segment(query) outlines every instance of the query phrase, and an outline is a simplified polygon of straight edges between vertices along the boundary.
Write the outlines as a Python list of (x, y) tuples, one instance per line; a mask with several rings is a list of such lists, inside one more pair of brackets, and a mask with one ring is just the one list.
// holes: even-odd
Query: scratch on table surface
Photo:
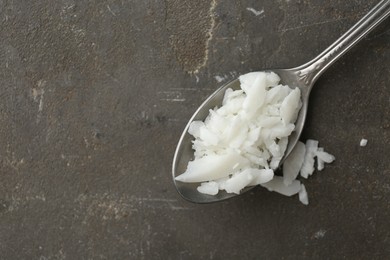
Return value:
[(43, 97), (44, 91), (43, 89), (42, 93), (39, 103), (38, 110), (40, 113), (43, 109)]
[(200, 82), (199, 81), (199, 77), (196, 75), (195, 74), (196, 83)]
[(37, 87), (32, 89), (32, 95), (35, 102), (38, 102), (38, 112), (41, 112), (43, 109), (43, 100), (45, 92), (44, 88), (46, 84), (46, 81), (44, 80), (39, 80), (37, 83)]
[(175, 202), (179, 201), (175, 199), (157, 198), (140, 197), (139, 197), (133, 197), (129, 199), (132, 201), (138, 201), (155, 202)]
[(110, 13), (114, 16), (116, 16), (116, 15), (112, 10), (108, 4), (107, 7), (107, 8)]
[(199, 89), (195, 88), (171, 88), (172, 91), (196, 91)]
[(329, 20), (318, 22), (307, 24), (303, 24), (299, 26), (286, 28), (280, 29), (282, 30), (278, 31), (283, 33), (288, 31), (301, 29), (304, 28), (311, 27), (316, 25), (320, 25), (324, 24), (337, 22), (348, 19), (348, 17), (346, 17), (342, 18)]
[(183, 97), (183, 96), (181, 91), (175, 90), (172, 90), (168, 91), (161, 91), (157, 93), (161, 96), (160, 100), (162, 101), (173, 102), (183, 102), (187, 100)]
[(258, 16), (264, 13), (264, 9), (263, 9), (259, 11), (254, 9), (255, 8), (249, 7), (247, 8), (246, 9), (251, 12), (256, 16)]
[(64, 14), (75, 7), (77, 5), (73, 4), (65, 4), (61, 10), (60, 14)]
[(174, 102), (183, 102), (187, 100), (183, 98), (174, 98), (172, 99), (160, 99), (161, 101)]
[(235, 42), (236, 38), (235, 36), (231, 36), (225, 37), (227, 36), (223, 37), (215, 37), (215, 40), (223, 40), (221, 41), (226, 40), (234, 40)]
[(27, 195), (29, 196), (22, 197), (19, 195), (13, 195), (9, 198), (5, 200), (9, 202), (7, 209), (7, 210), (9, 213), (13, 211), (17, 211), (20, 208), (24, 208), (32, 203), (41, 202), (46, 202), (46, 198), (44, 194), (42, 192), (41, 194), (31, 195)]
[(192, 210), (192, 208), (184, 207), (179, 207), (171, 205), (170, 208), (175, 211), (182, 210)]
[(201, 87), (203, 88), (169, 88), (173, 91), (178, 91), (182, 92), (191, 91), (191, 92), (196, 91), (204, 91), (208, 92), (217, 90), (214, 88), (205, 88)]
[(166, 121), (174, 123), (178, 123), (182, 124), (183, 123), (187, 123), (188, 121), (189, 120), (179, 119), (174, 118), (170, 118)]
[(7, 153), (3, 158), (4, 164), (7, 165), (17, 172), (19, 171), (19, 167), (24, 164), (25, 160), (24, 158), (19, 159), (15, 154), (15, 153), (8, 150), (7, 149)]
[(146, 208), (155, 209), (160, 208), (175, 211), (194, 209), (190, 207), (184, 207), (179, 205), (180, 201), (175, 199), (156, 197), (147, 197), (125, 196), (119, 196), (106, 193), (102, 194), (91, 195), (81, 194), (75, 199), (75, 204), (78, 205), (76, 214), (84, 216), (83, 223), (87, 223), (89, 218), (99, 216), (103, 221), (114, 220), (120, 220), (129, 216), (137, 215)]
[(215, 80), (219, 83), (226, 81), (226, 80), (236, 78), (238, 73), (236, 71), (232, 71), (225, 74), (219, 75), (214, 76)]

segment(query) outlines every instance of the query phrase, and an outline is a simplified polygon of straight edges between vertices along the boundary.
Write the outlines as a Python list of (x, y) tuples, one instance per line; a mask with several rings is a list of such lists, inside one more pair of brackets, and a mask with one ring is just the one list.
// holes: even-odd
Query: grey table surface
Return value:
[[(307, 124), (301, 140), (315, 138), (328, 151), (336, 156), (336, 161), (304, 182), (309, 194), (310, 206), (303, 206), (296, 196), (289, 198), (257, 188), (243, 195), (221, 203), (206, 205), (190, 204), (178, 195), (171, 180), (171, 165), (175, 146), (188, 119), (205, 98), (219, 86), (243, 73), (274, 67), (287, 68), (302, 64), (315, 56), (335, 40), (376, 4), (377, 0), (301, 0), (249, 0), (227, 1), (156, 0), (40, 1), (0, 1), (0, 259), (384, 259), (390, 255), (390, 42), (389, 19), (381, 25), (324, 74), (313, 88)], [(369, 140), (365, 148), (358, 145), (362, 137)]]

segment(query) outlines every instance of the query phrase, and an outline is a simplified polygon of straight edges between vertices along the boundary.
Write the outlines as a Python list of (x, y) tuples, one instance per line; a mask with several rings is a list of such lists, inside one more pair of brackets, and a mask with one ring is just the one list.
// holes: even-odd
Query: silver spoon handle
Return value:
[(387, 17), (390, 13), (390, 0), (382, 0), (351, 28), (330, 46), (314, 59), (303, 65), (294, 69), (297, 73), (297, 74), (304, 83), (311, 88), (320, 75), (339, 58), (358, 42)]

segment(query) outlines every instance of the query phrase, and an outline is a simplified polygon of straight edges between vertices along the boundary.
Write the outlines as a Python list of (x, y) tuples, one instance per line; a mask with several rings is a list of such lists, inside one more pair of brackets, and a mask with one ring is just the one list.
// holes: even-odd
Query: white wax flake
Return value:
[[(317, 169), (318, 171), (322, 171), (324, 168), (324, 164), (325, 162), (319, 157), (317, 157)], [(317, 151), (324, 152), (324, 148), (321, 147), (317, 149), (319, 150)]]
[(211, 195), (215, 195), (217, 194), (219, 190), (219, 186), (217, 182), (213, 181), (209, 182), (205, 182), (201, 183), (201, 185), (197, 187), (197, 190), (201, 193)]
[(301, 185), (301, 188), (298, 195), (299, 197), (300, 202), (304, 204), (304, 205), (308, 205), (309, 203), (308, 195), (305, 187), (302, 183)]
[[(201, 182), (214, 180), (228, 176), (230, 174), (234, 173), (234, 167), (238, 168), (249, 167), (249, 160), (245, 158), (235, 151), (229, 150), (224, 154), (208, 155), (189, 162), (186, 172), (174, 178), (178, 181), (187, 182)], [(240, 166), (236, 167), (237, 162)]]
[(296, 194), (300, 191), (301, 187), (301, 182), (297, 180), (294, 180), (290, 185), (286, 186), (283, 181), (283, 177), (278, 176), (274, 176), (274, 178), (270, 181), (266, 183), (260, 185), (266, 188), (270, 191), (274, 191), (283, 195), (287, 196), (291, 196)]
[(224, 185), (226, 192), (239, 194), (242, 189), (247, 186), (251, 183), (254, 177), (251, 173), (250, 169), (248, 169), (242, 172), (236, 173), (232, 176), (232, 177), (227, 180), (226, 181)]
[(318, 147), (318, 141), (312, 140), (310, 140), (310, 139), (306, 141), (306, 151), (304, 160), (300, 173), (303, 178), (306, 178), (314, 172), (314, 162), (315, 152), (317, 151)]
[(290, 154), (286, 159), (283, 165), (283, 173), (284, 183), (285, 185), (289, 185), (296, 179), (303, 164), (305, 156), (306, 148), (305, 144), (301, 142), (298, 142), (291, 153)]

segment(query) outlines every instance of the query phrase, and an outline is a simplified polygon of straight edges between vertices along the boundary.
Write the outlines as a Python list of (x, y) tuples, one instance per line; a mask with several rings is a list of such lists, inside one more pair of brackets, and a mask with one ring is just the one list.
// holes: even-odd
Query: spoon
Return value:
[[(289, 136), (289, 140), (284, 159), (289, 155), (298, 141), (302, 131), (307, 113), (309, 94), (314, 84), (322, 73), (381, 22), (390, 14), (390, 0), (382, 0), (349, 30), (324, 51), (312, 60), (305, 64), (295, 68), (289, 69), (268, 69), (262, 71), (272, 71), (279, 75), (282, 84), (300, 88), (302, 101), (303, 104), (298, 116), (294, 132)], [(210, 195), (199, 193), (196, 188), (200, 183), (185, 183), (175, 180), (175, 177), (185, 172), (188, 162), (193, 159), (194, 155), (191, 142), (193, 138), (188, 132), (188, 128), (192, 121), (199, 120), (203, 120), (209, 115), (209, 110), (217, 106), (221, 106), (224, 95), (226, 89), (230, 88), (234, 89), (240, 89), (240, 83), (237, 78), (216, 90), (196, 111), (189, 121), (180, 139), (174, 155), (172, 172), (173, 174), (173, 181), (179, 194), (185, 199), (191, 202), (198, 203), (208, 203), (221, 201), (238, 195), (221, 191), (216, 195)], [(242, 189), (241, 194), (253, 188), (253, 186)]]

